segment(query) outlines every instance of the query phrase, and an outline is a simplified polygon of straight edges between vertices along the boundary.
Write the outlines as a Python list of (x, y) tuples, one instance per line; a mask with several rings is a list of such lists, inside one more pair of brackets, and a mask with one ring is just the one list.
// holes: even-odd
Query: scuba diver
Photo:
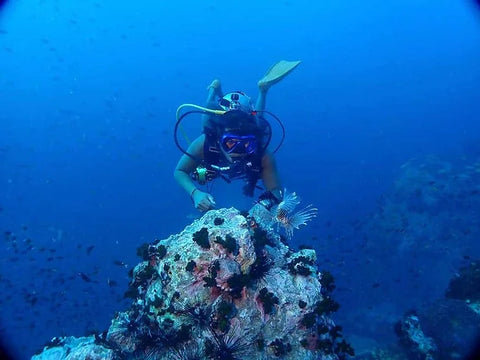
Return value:
[[(255, 108), (248, 96), (242, 92), (236, 91), (223, 95), (220, 81), (216, 79), (207, 87), (208, 93), (206, 108), (191, 104), (181, 105), (177, 111), (177, 122), (175, 128), (175, 141), (177, 146), (183, 153), (174, 171), (174, 177), (179, 184), (189, 195), (196, 209), (202, 212), (215, 208), (216, 204), (212, 195), (197, 188), (194, 181), (203, 185), (219, 177), (230, 183), (233, 179), (245, 179), (243, 191), (246, 196), (253, 196), (255, 188), (262, 189), (257, 186), (257, 180), (262, 179), (266, 192), (261, 196), (276, 202), (281, 202), (283, 195), (273, 155), (282, 144), (284, 135), (283, 125), (276, 116), (265, 110), (266, 94), (270, 87), (282, 79), (299, 65), (300, 61), (286, 61), (282, 60), (273, 65), (258, 83), (259, 93)], [(202, 113), (203, 133), (189, 144), (188, 149), (184, 150), (180, 145), (177, 138), (177, 133), (179, 129), (183, 132), (181, 124), (183, 118), (192, 113)], [(280, 144), (272, 151), (267, 151), (272, 135), (272, 130), (269, 122), (264, 119), (266, 114), (278, 121), (283, 132)], [(180, 111), (185, 107), (193, 107), (198, 111), (190, 111), (180, 116)]]

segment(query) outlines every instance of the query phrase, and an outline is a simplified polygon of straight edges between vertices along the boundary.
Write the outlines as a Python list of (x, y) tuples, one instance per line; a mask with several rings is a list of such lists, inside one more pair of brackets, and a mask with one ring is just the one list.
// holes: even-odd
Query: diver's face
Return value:
[(219, 141), (220, 142), (220, 146), (223, 152), (228, 154), (233, 158), (239, 158), (254, 154), (257, 149), (257, 140), (254, 134), (250, 134), (244, 135), (232, 132), (226, 131), (221, 137)]

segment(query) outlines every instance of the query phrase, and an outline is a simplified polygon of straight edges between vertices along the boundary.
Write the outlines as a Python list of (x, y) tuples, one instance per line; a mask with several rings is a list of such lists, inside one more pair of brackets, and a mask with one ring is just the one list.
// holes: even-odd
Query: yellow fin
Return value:
[(297, 67), (302, 61), (291, 61), (281, 60), (273, 65), (267, 72), (262, 79), (259, 80), (258, 85), (261, 87), (268, 87), (278, 82), (282, 79)]

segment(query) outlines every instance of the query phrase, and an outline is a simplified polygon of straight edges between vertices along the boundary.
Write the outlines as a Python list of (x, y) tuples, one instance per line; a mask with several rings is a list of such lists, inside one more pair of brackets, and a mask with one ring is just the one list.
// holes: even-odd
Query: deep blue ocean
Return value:
[[(240, 90), (256, 98), (258, 81), (276, 60), (302, 60), (301, 65), (268, 92), (267, 108), (281, 119), (287, 132), (284, 144), (275, 155), (283, 186), (318, 208), (318, 216), (307, 226), (296, 232), (290, 246), (309, 245), (317, 250), (319, 268), (330, 271), (336, 279), (335, 299), (342, 305), (334, 317), (358, 353), (397, 340), (392, 326), (406, 311), (444, 296), (449, 280), (467, 260), (480, 258), (480, 199), (475, 190), (480, 186), (480, 31), (480, 12), (468, 1), (405, 0), (400, 2), (343, 0), (251, 1), (106, 1), (11, 0), (0, 9), (0, 337), (18, 359), (27, 359), (54, 336), (83, 334), (106, 330), (114, 313), (130, 306), (123, 296), (129, 282), (127, 271), (140, 261), (135, 252), (139, 245), (177, 233), (200, 215), (173, 177), (173, 170), (181, 154), (173, 140), (176, 107), (184, 103), (205, 104), (206, 88), (214, 78), (221, 79), (224, 92)], [(211, 190), (219, 207), (249, 208), (255, 199), (242, 197), (241, 183), (227, 184), (218, 179)], [(426, 183), (436, 188), (415, 207), (410, 194), (425, 194)], [(184, 126), (193, 137), (200, 129), (197, 119), (185, 119)], [(449, 181), (465, 178), (461, 184)]]

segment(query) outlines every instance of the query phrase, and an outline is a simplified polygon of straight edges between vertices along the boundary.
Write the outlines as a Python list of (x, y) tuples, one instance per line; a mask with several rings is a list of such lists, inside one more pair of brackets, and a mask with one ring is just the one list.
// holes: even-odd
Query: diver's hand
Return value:
[(195, 190), (192, 196), (195, 208), (202, 212), (208, 211), (209, 210), (215, 208), (216, 204), (214, 200), (213, 196), (205, 192), (199, 191), (201, 190)]

